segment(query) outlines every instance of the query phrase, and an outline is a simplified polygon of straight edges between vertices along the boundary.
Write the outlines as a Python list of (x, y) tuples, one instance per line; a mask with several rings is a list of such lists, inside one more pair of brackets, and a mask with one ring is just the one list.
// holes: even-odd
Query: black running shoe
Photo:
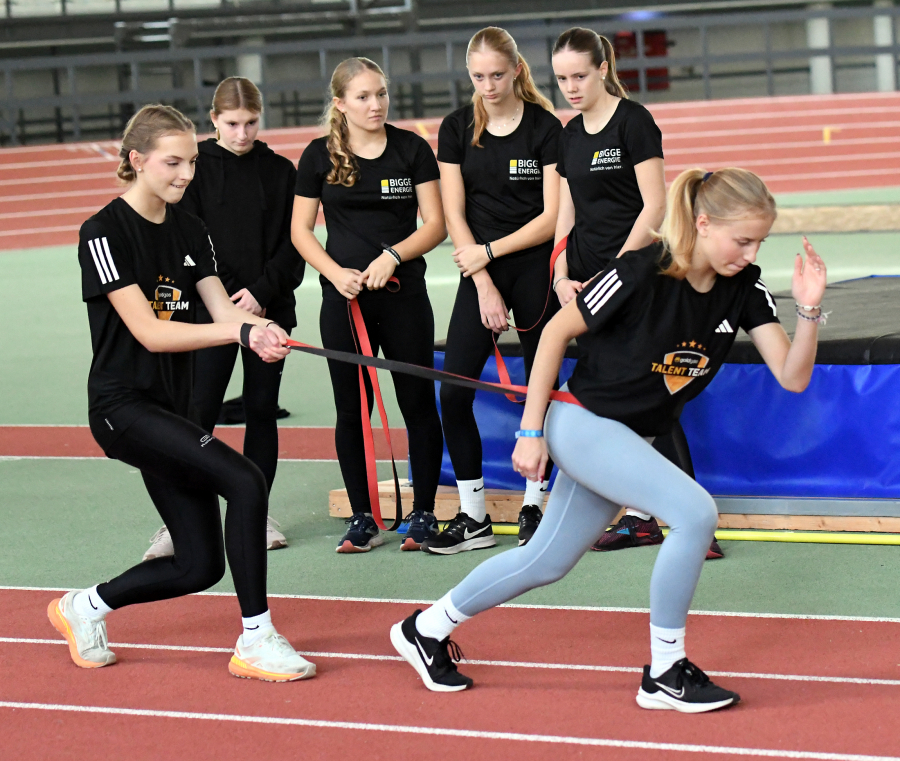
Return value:
[(371, 515), (354, 513), (349, 522), (348, 529), (339, 542), (335, 552), (346, 554), (368, 552), (373, 548), (382, 544), (384, 540), (380, 533), (377, 525)]
[(706, 556), (706, 560), (724, 558), (724, 552), (718, 543), (714, 537)]
[(618, 522), (601, 535), (590, 549), (597, 551), (610, 551), (636, 547), (662, 544), (664, 537), (655, 517), (647, 521), (636, 516), (625, 514)]
[(741, 700), (738, 694), (724, 689), (712, 683), (706, 674), (684, 657), (663, 674), (654, 679), (650, 677), (650, 666), (644, 666), (642, 682), (636, 699), (639, 706), (646, 709), (674, 710), (689, 713), (697, 713), (715, 710), (736, 704)]
[(439, 530), (438, 523), (432, 511), (414, 510), (404, 518), (403, 522), (407, 524), (406, 537), (401, 545), (401, 551), (412, 551), (419, 550), (426, 539), (437, 537)]
[(535, 505), (524, 505), (521, 510), (518, 517), (518, 524), (519, 528), (518, 535), (518, 546), (524, 546), (532, 537), (541, 521), (543, 515), (539, 507)]
[(458, 645), (447, 637), (440, 641), (436, 639), (422, 636), (416, 629), (416, 621), (422, 610), (416, 610), (411, 616), (393, 626), (390, 633), (391, 642), (399, 654), (417, 671), (428, 689), (440, 692), (462, 691), (473, 686), (473, 680), (458, 672), (456, 664), (464, 657)]
[(470, 550), (495, 546), (496, 542), (493, 533), (490, 515), (486, 515), (485, 520), (479, 523), (461, 511), (436, 537), (427, 539), (421, 545), (422, 550), (431, 554), (451, 555)]

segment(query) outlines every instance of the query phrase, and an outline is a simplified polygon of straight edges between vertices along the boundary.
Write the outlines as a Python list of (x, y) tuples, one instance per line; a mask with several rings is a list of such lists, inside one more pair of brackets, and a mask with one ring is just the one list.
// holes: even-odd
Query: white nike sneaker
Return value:
[(288, 546), (286, 538), (282, 533), (275, 528), (277, 525), (280, 529), (280, 523), (270, 516), (267, 516), (266, 547), (267, 551), (286, 547)]
[(234, 654), (229, 664), (229, 672), (236, 676), (276, 682), (291, 681), (310, 678), (316, 675), (316, 666), (299, 655), (285, 638), (273, 629), (248, 646), (243, 645), (243, 634), (238, 638)]
[(71, 591), (51, 602), (48, 607), (48, 616), (52, 624), (67, 641), (72, 659), (77, 666), (84, 668), (98, 668), (116, 663), (116, 656), (109, 648), (105, 620), (94, 621), (80, 616), (74, 611), (73, 600), (77, 592)]
[(142, 558), (142, 562), (161, 557), (174, 556), (174, 546), (168, 528), (164, 526), (153, 535), (150, 541), (151, 546), (145, 553)]

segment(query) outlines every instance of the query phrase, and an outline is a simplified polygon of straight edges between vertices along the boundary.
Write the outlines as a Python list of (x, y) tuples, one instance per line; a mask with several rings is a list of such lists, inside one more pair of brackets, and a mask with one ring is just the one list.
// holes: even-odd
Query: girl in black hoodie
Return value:
[[(294, 290), (302, 280), (305, 263), (291, 242), (290, 228), (296, 171), (291, 161), (273, 152), (264, 142), (256, 140), (263, 106), (261, 92), (249, 79), (231, 76), (220, 83), (215, 92), (210, 116), (217, 135), (200, 143), (195, 175), (179, 206), (205, 222), (214, 248), (220, 276), (229, 296), (238, 307), (279, 324), (289, 334), (296, 325)], [(243, 396), (246, 424), (243, 452), (262, 472), (271, 491), (279, 456), (276, 417), (283, 362), (267, 364), (246, 348), (241, 352), (244, 373)], [(201, 427), (212, 433), (218, 418), (237, 355), (237, 343), (195, 352), (193, 399), (200, 415)], [(165, 526), (153, 538), (145, 559), (173, 554), (172, 543)], [(287, 546), (285, 538), (268, 519), (267, 549)], [(213, 321), (201, 306), (199, 322)]]

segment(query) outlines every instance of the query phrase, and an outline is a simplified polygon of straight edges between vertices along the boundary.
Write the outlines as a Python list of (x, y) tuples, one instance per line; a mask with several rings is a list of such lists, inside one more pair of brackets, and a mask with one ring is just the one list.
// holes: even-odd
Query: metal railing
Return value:
[[(392, 91), (402, 110), (394, 116), (424, 116), (427, 110), (457, 108), (470, 92), (467, 74), (460, 64), (462, 53), (474, 29), (266, 44), (261, 46), (230, 46), (0, 60), (5, 91), (1, 101), (0, 142), (17, 145), (32, 139), (22, 131), (29, 114), (54, 112), (64, 139), (84, 139), (86, 120), (96, 121), (98, 114), (120, 122), (106, 137), (113, 137), (138, 105), (155, 100), (175, 104), (203, 122), (219, 72), (227, 68), (222, 62), (258, 54), (262, 63), (262, 89), (271, 114), (272, 104), (295, 102), (295, 118), (309, 123), (322, 108), (333, 64), (343, 57), (364, 54), (378, 60), (392, 79)], [(764, 93), (777, 94), (776, 81), (782, 74), (809, 71), (811, 57), (874, 67), (877, 57), (890, 56), (895, 70), (900, 49), (895, 38), (888, 44), (777, 48), (773, 32), (779, 25), (804, 23), (813, 18), (827, 18), (831, 23), (888, 16), (895, 23), (900, 7), (865, 7), (665, 17), (646, 21), (613, 19), (566, 19), (566, 23), (539, 23), (510, 29), (522, 49), (540, 47), (548, 52), (543, 61), (531, 56), (532, 72), (552, 98), (559, 99), (548, 60), (553, 41), (566, 28), (580, 22), (610, 36), (624, 28), (635, 34), (637, 56), (619, 61), (619, 67), (637, 71), (635, 97), (640, 100), (649, 93), (649, 70), (668, 66), (671, 80), (693, 81), (704, 98), (713, 97), (713, 83), (727, 77), (755, 77), (765, 82)], [(687, 32), (699, 34), (699, 52), (683, 55), (676, 50), (664, 58), (646, 56), (644, 33), (663, 29), (673, 36)], [(763, 31), (764, 45), (756, 51), (711, 52), (711, 40), (723, 28)], [(57, 73), (60, 94), (34, 96), (15, 92), (17, 76), (41, 71)], [(99, 67), (118, 71), (118, 91), (84, 92), (79, 89), (79, 71)], [(444, 64), (427, 71), (403, 71), (395, 61), (425, 52), (441, 51)], [(319, 62), (287, 80), (279, 79), (267, 62), (287, 56)], [(145, 86), (142, 69), (161, 66), (172, 72), (172, 86)]]

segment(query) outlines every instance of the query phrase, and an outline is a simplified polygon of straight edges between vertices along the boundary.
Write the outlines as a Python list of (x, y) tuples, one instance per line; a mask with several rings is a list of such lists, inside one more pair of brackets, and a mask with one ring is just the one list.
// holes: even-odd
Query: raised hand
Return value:
[(792, 295), (797, 303), (804, 306), (816, 306), (821, 304), (827, 283), (827, 273), (825, 264), (804, 235), (803, 242), (805, 256), (797, 253), (792, 280)]

